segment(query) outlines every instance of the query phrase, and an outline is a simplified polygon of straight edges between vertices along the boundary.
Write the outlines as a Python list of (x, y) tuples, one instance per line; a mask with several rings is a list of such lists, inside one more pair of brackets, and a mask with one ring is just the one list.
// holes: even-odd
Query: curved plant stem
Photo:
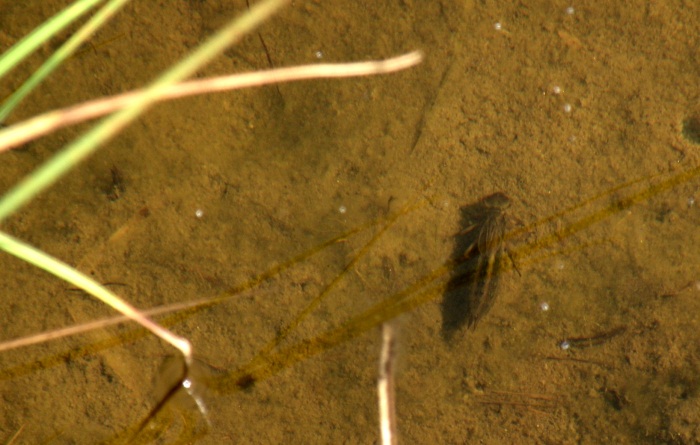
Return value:
[(89, 277), (57, 259), (3, 232), (0, 232), (0, 249), (10, 252), (17, 257), (44, 270), (45, 270), (82, 289), (138, 323), (181, 351), (186, 358), (191, 356), (191, 346), (189, 341), (172, 333), (149, 319), (135, 308)]

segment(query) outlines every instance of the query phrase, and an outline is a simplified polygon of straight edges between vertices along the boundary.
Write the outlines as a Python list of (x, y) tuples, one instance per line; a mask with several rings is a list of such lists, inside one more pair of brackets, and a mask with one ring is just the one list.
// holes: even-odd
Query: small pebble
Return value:
[(565, 105), (564, 103), (563, 109), (565, 113), (571, 113), (572, 109), (572, 108), (571, 104), (567, 103)]
[(539, 306), (542, 311), (548, 311), (550, 308), (549, 304), (546, 302), (541, 302)]
[(575, 10), (573, 6), (568, 6), (565, 11), (567, 15), (573, 15), (575, 12)]
[(501, 31), (502, 29), (502, 24), (500, 22), (496, 22), (494, 25), (494, 29), (497, 31)]
[(570, 344), (566, 339), (559, 344), (560, 349), (564, 350), (568, 350), (570, 348)]
[(348, 211), (347, 210), (346, 206), (342, 205), (338, 208), (339, 213), (344, 214)]
[(195, 212), (195, 216), (198, 218), (202, 218), (204, 214), (203, 210), (201, 209), (197, 209)]

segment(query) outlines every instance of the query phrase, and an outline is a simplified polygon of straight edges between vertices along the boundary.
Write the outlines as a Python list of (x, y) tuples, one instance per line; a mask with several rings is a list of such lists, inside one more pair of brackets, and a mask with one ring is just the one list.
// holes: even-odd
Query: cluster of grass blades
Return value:
[[(179, 350), (185, 362), (175, 383), (148, 416), (108, 441), (112, 443), (151, 442), (162, 438), (174, 414), (162, 409), (176, 391), (182, 391), (183, 382), (191, 383), (192, 348), (188, 340), (173, 334), (166, 328), (180, 322), (203, 308), (218, 304), (244, 292), (304, 261), (324, 249), (369, 229), (374, 230), (372, 238), (353, 254), (341, 272), (297, 315), (290, 321), (245, 365), (209, 377), (206, 383), (209, 389), (220, 394), (229, 394), (247, 389), (298, 363), (354, 338), (381, 324), (440, 296), (445, 288), (445, 278), (454, 267), (454, 260), (449, 260), (407, 287), (391, 294), (376, 305), (350, 317), (339, 325), (298, 342), (284, 342), (308, 314), (313, 311), (388, 229), (399, 219), (423, 205), (419, 203), (334, 237), (319, 245), (211, 298), (147, 310), (136, 310), (108, 289), (66, 264), (1, 231), (0, 249), (49, 272), (96, 297), (120, 312), (122, 316), (3, 343), (0, 352), (129, 320), (139, 323), (147, 330), (136, 329), (118, 337), (115, 343), (124, 343), (154, 333)], [(9, 149), (65, 126), (104, 115), (109, 116), (67, 147), (0, 198), (0, 222), (4, 220), (49, 187), (157, 101), (190, 95), (299, 79), (379, 74), (409, 67), (421, 61), (417, 52), (389, 61), (338, 66), (317, 65), (188, 82), (184, 81), (208, 61), (270, 15), (285, 2), (281, 0), (267, 0), (254, 7), (243, 17), (230, 24), (182, 63), (176, 65), (147, 88), (114, 98), (103, 99), (50, 113), (15, 124), (0, 131), (0, 151)], [(36, 72), (29, 81), (6, 100), (0, 108), (0, 121), (4, 121), (21, 101), (53, 70), (69, 57), (102, 25), (125, 4), (127, 0), (79, 0), (44, 24), (0, 58), (0, 77), (5, 76), (34, 50), (72, 22), (101, 5), (89, 21)], [(564, 223), (559, 230), (530, 244), (515, 245), (512, 250), (520, 266), (526, 266), (552, 255), (545, 250), (622, 210), (697, 177), (697, 168), (650, 185), (655, 179), (645, 178), (622, 185), (556, 214), (510, 232), (506, 236), (511, 241), (536, 227), (570, 215), (600, 198), (608, 198), (634, 185), (644, 184), (641, 191), (627, 193), (626, 198), (617, 200), (597, 211), (589, 212), (578, 220)], [(199, 428), (205, 407), (180, 414), (186, 425), (174, 442), (187, 444), (205, 432)], [(85, 354), (113, 346), (113, 344), (89, 345), (75, 354)], [(150, 317), (169, 313), (156, 324)], [(198, 394), (193, 390), (190, 395), (199, 403)], [(587, 246), (578, 245), (571, 248), (578, 250)], [(11, 377), (13, 370), (4, 372)]]
[[(382, 74), (407, 68), (420, 62), (422, 56), (416, 52), (384, 61), (349, 64), (304, 66), (187, 82), (185, 80), (228, 47), (266, 20), (288, 1), (282, 0), (265, 0), (250, 8), (247, 12), (231, 22), (179, 63), (175, 64), (146, 88), (116, 97), (101, 99), (52, 112), (8, 126), (3, 124), (0, 134), (0, 151), (7, 150), (66, 126), (101, 116), (106, 117), (35, 170), (4, 194), (0, 200), (0, 222), (4, 221), (39, 194), (50, 187), (79, 163), (116, 135), (156, 102), (184, 96), (297, 80)], [(92, 15), (26, 82), (4, 101), (0, 109), (0, 122), (5, 122), (17, 106), (48, 76), (72, 55), (99, 29), (126, 4), (128, 0), (78, 0), (42, 24), (0, 57), (0, 79), (6, 76), (43, 44), (88, 13)], [(132, 320), (177, 349), (184, 359), (181, 373), (171, 392), (188, 385), (193, 359), (192, 346), (188, 340), (175, 334), (150, 318), (159, 311), (142, 312), (134, 307), (101, 284), (67, 264), (4, 232), (0, 232), (0, 249), (18, 258), (46, 271), (88, 293), (121, 313), (124, 318), (110, 321)], [(6, 350), (109, 324), (98, 322), (91, 326), (85, 326), (5, 343), (2, 348)], [(204, 302), (190, 303), (186, 307), (215, 304), (217, 298)]]

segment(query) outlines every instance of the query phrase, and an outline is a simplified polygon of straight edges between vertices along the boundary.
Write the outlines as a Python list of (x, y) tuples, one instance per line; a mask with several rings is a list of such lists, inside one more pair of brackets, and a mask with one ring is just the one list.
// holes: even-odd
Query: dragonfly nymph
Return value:
[(444, 295), (442, 306), (443, 321), (442, 330), (445, 338), (449, 339), (455, 331), (464, 326), (474, 329), (479, 320), (487, 314), (495, 302), (497, 284), (504, 267), (506, 224), (506, 210), (510, 204), (509, 198), (501, 192), (489, 195), (474, 203), (462, 208), (462, 226), (466, 227), (456, 237), (455, 249), (452, 257), (454, 267)]

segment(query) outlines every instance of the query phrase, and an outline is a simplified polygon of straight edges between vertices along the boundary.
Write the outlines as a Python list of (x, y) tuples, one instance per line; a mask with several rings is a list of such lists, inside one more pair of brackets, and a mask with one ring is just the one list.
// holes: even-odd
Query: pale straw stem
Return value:
[(379, 367), (378, 390), (379, 414), (380, 428), (382, 445), (396, 445), (395, 422), (394, 385), (394, 373), (395, 339), (393, 329), (389, 323), (382, 323), (382, 344)]
[[(422, 55), (418, 50), (400, 56), (384, 60), (351, 63), (307, 65), (216, 77), (179, 83), (160, 90), (155, 100), (162, 101), (207, 93), (211, 93), (302, 80), (326, 78), (356, 77), (390, 73), (408, 68), (417, 64), (422, 60)], [(120, 95), (88, 101), (74, 106), (49, 112), (21, 122), (0, 132), (0, 152), (8, 150), (61, 128), (108, 114), (127, 107), (133, 103), (140, 101), (145, 93), (143, 90), (135, 90)]]

